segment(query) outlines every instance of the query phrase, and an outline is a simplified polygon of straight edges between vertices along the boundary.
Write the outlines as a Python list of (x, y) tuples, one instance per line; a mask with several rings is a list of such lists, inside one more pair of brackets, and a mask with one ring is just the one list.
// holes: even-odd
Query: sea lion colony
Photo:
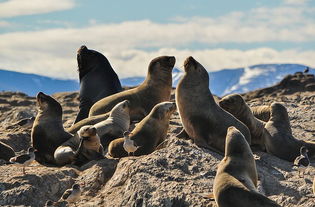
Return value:
[[(119, 85), (116, 79), (106, 85), (115, 85), (116, 90), (115, 94), (106, 94), (109, 90), (102, 88), (110, 86), (99, 85), (96, 91), (94, 87), (92, 96), (88, 90), (84, 90), (84, 97), (94, 97), (98, 90), (107, 92), (90, 101), (87, 107), (85, 99), (80, 98), (80, 110), (75, 124), (70, 129), (64, 129), (62, 122), (62, 107), (54, 98), (41, 92), (37, 96), (38, 113), (34, 122), (31, 135), (36, 161), (44, 165), (62, 166), (66, 164), (82, 165), (92, 160), (104, 159), (105, 152), (107, 158), (116, 157), (124, 157), (130, 155), (139, 156), (151, 153), (161, 144), (165, 141), (171, 115), (178, 109), (183, 128), (184, 134), (194, 141), (197, 146), (210, 149), (225, 156), (219, 165), (214, 183), (213, 195), (218, 206), (280, 206), (257, 191), (257, 172), (254, 158), (250, 146), (259, 145), (258, 149), (292, 162), (299, 154), (300, 147), (305, 146), (310, 151), (310, 158), (314, 155), (314, 143), (301, 141), (293, 137), (286, 109), (279, 103), (274, 103), (269, 106), (263, 106), (252, 109), (245, 102), (240, 95), (232, 95), (222, 98), (217, 105), (208, 87), (209, 83), (208, 74), (203, 66), (192, 57), (188, 57), (184, 62), (185, 74), (181, 79), (176, 90), (176, 104), (170, 101), (172, 78), (172, 70), (175, 64), (175, 56), (163, 56), (153, 59), (149, 65), (147, 77), (143, 83), (136, 88), (119, 92)], [(99, 53), (94, 53), (102, 58), (84, 58), (83, 54), (90, 51), (83, 45), (78, 52), (78, 61), (80, 80), (90, 73), (92, 67), (94, 74), (102, 76), (102, 72), (94, 72), (112, 69), (107, 59)], [(9, 146), (0, 143), (1, 150), (0, 159), (8, 160), (15, 155)], [(279, 140), (291, 149), (283, 152), (278, 150), (279, 146)], [(139, 121), (135, 128), (129, 133), (131, 120)], [(90, 84), (88, 79), (79, 86)], [(107, 67), (101, 66), (105, 60)], [(90, 109), (88, 118), (86, 111)]]

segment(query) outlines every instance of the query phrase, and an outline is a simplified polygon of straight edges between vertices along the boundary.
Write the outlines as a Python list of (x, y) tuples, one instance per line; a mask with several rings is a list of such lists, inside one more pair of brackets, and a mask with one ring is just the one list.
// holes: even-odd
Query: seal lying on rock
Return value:
[(250, 108), (244, 100), (241, 95), (237, 94), (232, 94), (224, 97), (219, 101), (219, 105), (224, 109), (229, 112), (242, 122), (249, 128), (251, 135), (251, 145), (257, 145), (261, 150), (265, 150), (264, 141), (266, 136), (270, 136), (264, 127), (266, 123), (256, 118), (253, 114)]
[(96, 128), (90, 125), (82, 127), (75, 136), (70, 139), (57, 148), (54, 154), (54, 157), (58, 165), (63, 165), (73, 163), (76, 165), (80, 165), (84, 164), (89, 161), (103, 158), (104, 152), (103, 146), (101, 144), (99, 136), (97, 134)]
[(15, 153), (13, 149), (8, 145), (0, 141), (0, 159), (2, 159), (6, 161), (7, 161), (11, 160), (9, 159), (15, 156)]
[(184, 128), (189, 137), (193, 139), (198, 146), (208, 148), (217, 152), (224, 152), (225, 140), (226, 133), (229, 126), (234, 126), (240, 130), (244, 135), (249, 144), (251, 141), (251, 137), (248, 128), (240, 121), (217, 105), (209, 89), (209, 77), (207, 72), (203, 66), (192, 57), (188, 57), (184, 64), (185, 72), (176, 89), (176, 102), (181, 120)]
[(120, 92), (102, 99), (93, 105), (90, 110), (89, 116), (93, 116), (103, 114), (108, 112), (118, 103), (124, 100), (130, 101), (130, 114), (131, 120), (140, 120), (144, 117), (149, 114), (151, 110), (156, 104), (161, 102), (170, 100), (172, 85), (172, 70), (174, 66), (175, 62), (175, 57), (171, 56), (162, 56), (154, 59), (150, 62), (147, 76), (143, 83), (138, 86), (138, 87)]
[[(130, 107), (130, 103), (128, 100), (124, 100), (116, 105), (110, 112), (109, 116), (107, 119), (94, 124), (93, 127), (95, 127), (99, 136), (101, 140), (101, 142), (104, 148), (107, 149), (109, 143), (114, 139), (122, 136), (124, 132), (129, 130), (130, 124), (130, 116), (129, 112), (130, 110), (129, 105)], [(73, 134), (77, 132), (82, 126), (87, 125), (86, 123), (91, 123), (90, 118), (91, 117), (84, 119), (74, 125), (68, 129), (68, 133), (69, 132)]]
[(248, 143), (242, 133), (234, 127), (229, 127), (227, 131), (225, 147), (225, 155), (222, 161), (219, 163), (213, 186), (213, 193), (218, 207), (281, 207), (273, 201), (258, 192), (257, 187), (257, 173), (255, 161), (251, 150)]
[(296, 139), (292, 134), (290, 122), (287, 110), (282, 104), (278, 103), (274, 103), (270, 105), (271, 112), (269, 121), (266, 123), (265, 128), (268, 132), (270, 136), (269, 135), (265, 141), (266, 151), (269, 153), (274, 155), (282, 159), (292, 162), (294, 161), (296, 157), (300, 155), (300, 149), (303, 145), (308, 149), (309, 153), (308, 154), (310, 158), (315, 157), (315, 143)]
[[(129, 139), (134, 141), (137, 146), (139, 146), (137, 150), (132, 153), (137, 156), (149, 154), (153, 152), (159, 144), (165, 140), (169, 126), (169, 122), (171, 114), (175, 112), (176, 108), (176, 104), (172, 102), (163, 102), (156, 105), (152, 110), (149, 115), (146, 116), (142, 121), (138, 123), (134, 129), (130, 134)], [(125, 157), (129, 155), (124, 149), (123, 145), (124, 145), (125, 138), (114, 139), (109, 145), (108, 150), (109, 155), (115, 158)]]
[(63, 143), (73, 136), (71, 134), (65, 131), (63, 126), (62, 119), (62, 108), (60, 104), (53, 98), (41, 92), (39, 92), (36, 97), (37, 101), (38, 109), (38, 113), (33, 124), (31, 135), (32, 145), (36, 151), (36, 159), (39, 163), (44, 164), (46, 163), (55, 164), (54, 155), (55, 150)]
[(86, 46), (81, 46), (77, 54), (78, 70), (79, 72), (80, 88), (79, 98), (80, 102), (80, 110), (76, 118), (74, 123), (88, 117), (89, 111), (92, 105), (96, 102), (103, 98), (108, 96), (122, 91), (121, 85), (117, 75), (114, 71), (109, 62), (105, 56), (98, 52), (93, 50), (89, 50)]

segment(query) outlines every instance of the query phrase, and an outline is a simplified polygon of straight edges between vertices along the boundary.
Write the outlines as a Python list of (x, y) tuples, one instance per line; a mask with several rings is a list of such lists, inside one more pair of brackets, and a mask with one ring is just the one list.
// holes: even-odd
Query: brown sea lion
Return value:
[(257, 187), (257, 179), (258, 179), (255, 161), (251, 150), (248, 143), (245, 138), (239, 130), (232, 126), (228, 128), (226, 137), (225, 148), (225, 155), (222, 161), (219, 163), (217, 172), (214, 180), (213, 191), (214, 197), (218, 207), (279, 207), (281, 206), (258, 192)]
[(271, 111), (270, 118), (268, 122), (266, 123), (265, 128), (268, 132), (270, 136), (269, 135), (265, 141), (266, 151), (269, 153), (274, 155), (282, 159), (292, 162), (294, 161), (296, 157), (300, 155), (300, 149), (303, 145), (309, 150), (308, 154), (310, 158), (315, 157), (315, 142), (304, 141), (296, 139), (292, 134), (292, 132), (289, 118), (288, 113), (286, 109), (282, 104), (278, 103), (273, 103), (270, 107)]
[(13, 149), (8, 145), (0, 141), (0, 159), (2, 159), (6, 161), (7, 161), (11, 160), (9, 159), (15, 156), (15, 153)]
[(31, 135), (32, 145), (36, 151), (36, 160), (42, 164), (48, 163), (55, 164), (54, 155), (55, 150), (63, 143), (73, 136), (71, 134), (65, 131), (63, 126), (62, 119), (62, 108), (60, 104), (52, 97), (41, 92), (38, 92), (37, 97), (38, 112), (32, 127)]
[(226, 133), (229, 126), (234, 126), (240, 130), (244, 135), (249, 144), (251, 142), (251, 138), (249, 130), (244, 124), (229, 113), (217, 105), (209, 89), (209, 78), (208, 73), (203, 66), (192, 57), (188, 57), (184, 64), (185, 72), (176, 89), (176, 102), (181, 120), (184, 128), (189, 137), (193, 139), (198, 146), (207, 148), (219, 152), (224, 152), (225, 140)]
[(80, 48), (77, 53), (77, 58), (79, 75), (80, 87), (79, 99), (80, 101), (80, 110), (76, 118), (74, 123), (88, 117), (89, 111), (92, 105), (96, 102), (103, 98), (108, 96), (122, 91), (121, 85), (117, 75), (111, 66), (107, 58), (102, 54), (96, 51), (88, 49), (87, 47), (83, 45)]
[(232, 94), (224, 97), (219, 101), (219, 105), (224, 109), (229, 112), (239, 120), (245, 124), (248, 128), (250, 130), (251, 136), (251, 146), (255, 145), (259, 147), (259, 149), (264, 150), (265, 150), (264, 144), (265, 136), (270, 136), (264, 127), (266, 123), (256, 118), (253, 114), (250, 107), (247, 104), (244, 100), (241, 95), (237, 94)]
[(149, 114), (151, 110), (156, 104), (161, 102), (170, 100), (172, 85), (172, 70), (174, 66), (175, 62), (175, 56), (161, 56), (152, 60), (149, 65), (148, 69), (148, 73), (146, 78), (142, 84), (135, 88), (123, 91), (119, 93), (104, 98), (97, 102), (91, 107), (90, 111), (89, 116), (93, 116), (103, 114), (108, 112), (118, 103), (124, 100), (130, 101), (130, 114), (131, 120), (140, 120), (144, 117)]
[[(109, 143), (114, 139), (122, 136), (124, 131), (128, 131), (130, 124), (130, 116), (129, 112), (130, 110), (129, 105), (130, 107), (130, 102), (127, 100), (123, 100), (125, 101), (120, 102), (110, 111), (109, 116), (107, 119), (98, 122), (93, 125), (97, 130), (97, 134), (98, 134), (101, 140), (101, 142), (104, 148), (107, 149)], [(74, 125), (68, 129), (68, 133), (69, 132), (73, 134), (77, 132), (82, 126), (87, 125), (89, 125), (85, 123), (90, 123), (90, 117), (87, 118), (82, 120)]]
[(61, 166), (63, 165), (72, 163), (79, 166), (84, 164), (91, 160), (95, 160), (103, 158), (104, 152), (103, 146), (101, 144), (99, 136), (98, 137), (96, 128), (90, 125), (82, 127), (77, 133), (77, 134), (57, 148), (54, 154), (55, 159), (57, 164)]
[[(176, 108), (176, 104), (172, 102), (163, 102), (156, 105), (146, 117), (140, 122), (136, 126), (129, 136), (130, 140), (133, 140), (136, 145), (140, 147), (132, 154), (136, 156), (144, 155), (152, 153), (159, 144), (165, 140), (169, 126), (169, 122), (171, 114), (175, 112)], [(114, 139), (109, 145), (108, 150), (109, 155), (115, 158), (125, 157), (129, 155), (124, 149), (123, 145), (125, 140), (125, 138)]]
[(269, 120), (270, 116), (270, 106), (268, 105), (263, 105), (259, 106), (254, 106), (250, 107), (253, 114), (257, 119), (267, 122)]

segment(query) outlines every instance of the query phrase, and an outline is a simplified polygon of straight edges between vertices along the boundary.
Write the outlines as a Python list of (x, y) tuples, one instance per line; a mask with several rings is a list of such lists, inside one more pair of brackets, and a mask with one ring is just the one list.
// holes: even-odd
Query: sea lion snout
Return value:
[(186, 71), (192, 67), (197, 68), (197, 66), (198, 62), (191, 56), (190, 56), (187, 58), (186, 59), (184, 63), (184, 65), (185, 71)]
[(129, 100), (125, 100), (124, 102), (123, 100), (123, 107), (125, 108), (130, 106), (130, 101)]
[(87, 51), (89, 49), (84, 45), (83, 45), (78, 49), (77, 54), (79, 55)]
[(168, 59), (169, 64), (172, 68), (175, 64), (176, 60), (174, 56), (169, 56)]

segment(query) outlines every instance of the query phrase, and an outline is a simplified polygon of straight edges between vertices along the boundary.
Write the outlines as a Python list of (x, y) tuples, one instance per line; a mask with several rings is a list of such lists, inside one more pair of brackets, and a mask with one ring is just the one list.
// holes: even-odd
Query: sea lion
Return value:
[(8, 145), (0, 141), (0, 159), (2, 159), (6, 161), (7, 161), (11, 160), (9, 159), (15, 156), (15, 153), (13, 149)]
[(77, 134), (57, 148), (54, 154), (55, 159), (57, 164), (61, 166), (63, 165), (72, 163), (79, 166), (84, 164), (91, 160), (95, 160), (103, 158), (104, 154), (104, 150), (101, 144), (99, 136), (98, 137), (96, 128), (91, 125), (87, 125), (82, 127), (77, 133)]
[(276, 203), (258, 192), (257, 187), (257, 173), (255, 161), (251, 150), (247, 141), (240, 131), (233, 126), (230, 126), (227, 131), (225, 146), (225, 155), (221, 162), (219, 163), (216, 175), (214, 180), (213, 191), (214, 197), (218, 207), (267, 207), (280, 207)]
[(257, 119), (267, 122), (269, 120), (270, 116), (270, 105), (262, 105), (260, 106), (254, 106), (250, 107), (253, 114)]
[(170, 100), (172, 85), (172, 70), (174, 66), (175, 62), (175, 56), (161, 56), (152, 60), (149, 65), (146, 79), (138, 87), (120, 92), (102, 99), (93, 105), (90, 110), (89, 116), (93, 116), (103, 114), (108, 112), (118, 103), (124, 100), (130, 100), (130, 114), (131, 120), (140, 120), (144, 117), (149, 114), (151, 110), (156, 104), (161, 102)]
[(224, 152), (225, 140), (226, 133), (229, 126), (234, 126), (240, 130), (244, 135), (249, 144), (251, 142), (251, 138), (249, 130), (244, 124), (219, 106), (215, 101), (209, 89), (209, 78), (208, 73), (203, 66), (192, 57), (188, 57), (184, 64), (185, 72), (178, 84), (175, 95), (176, 97), (176, 103), (178, 108), (181, 121), (186, 132), (195, 142), (198, 146), (207, 148), (219, 152)]
[(253, 114), (250, 108), (244, 100), (241, 95), (237, 94), (231, 94), (222, 98), (219, 102), (220, 107), (231, 113), (235, 117), (246, 125), (250, 131), (251, 135), (251, 146), (255, 145), (259, 147), (259, 149), (264, 150), (265, 150), (264, 144), (265, 136), (269, 136), (268, 133), (264, 127), (266, 123), (256, 118)]
[[(111, 110), (108, 118), (107, 119), (94, 124), (93, 127), (95, 127), (99, 136), (101, 140), (101, 142), (104, 148), (107, 149), (109, 143), (114, 139), (122, 136), (124, 132), (128, 130), (130, 126), (130, 118), (129, 111), (130, 102), (127, 100), (123, 100), (125, 101), (120, 102)], [(91, 123), (90, 117), (87, 118), (82, 120), (74, 125), (68, 129), (68, 133), (69, 132), (73, 134), (77, 132), (82, 126), (87, 125), (89, 125), (85, 123)]]
[[(153, 152), (157, 146), (165, 140), (169, 126), (170, 116), (175, 112), (176, 108), (176, 104), (172, 102), (163, 102), (156, 105), (146, 117), (140, 122), (139, 122), (131, 133), (129, 138), (134, 141), (139, 148), (132, 154), (137, 156), (149, 154)], [(124, 138), (119, 138), (112, 141), (109, 145), (108, 150), (108, 154), (112, 157), (116, 158), (125, 157), (129, 155), (124, 149), (123, 145), (125, 140)]]
[(96, 51), (88, 49), (86, 46), (81, 46), (77, 53), (77, 58), (79, 75), (80, 87), (79, 97), (80, 103), (79, 107), (80, 109), (78, 114), (74, 122), (75, 123), (83, 119), (88, 117), (89, 111), (92, 105), (96, 102), (103, 98), (108, 96), (122, 91), (122, 88), (119, 79), (117, 75), (111, 66), (107, 58), (102, 54)]
[(315, 196), (315, 178), (314, 176), (313, 185), (313, 193)]
[(292, 162), (294, 161), (296, 157), (300, 155), (300, 149), (303, 145), (308, 149), (309, 153), (308, 154), (310, 158), (315, 157), (315, 143), (313, 142), (305, 141), (296, 139), (292, 134), (290, 122), (288, 114), (286, 107), (279, 103), (272, 103), (270, 107), (271, 111), (269, 121), (266, 123), (265, 128), (268, 132), (270, 136), (266, 137), (264, 142), (266, 147), (266, 151), (271, 154), (285, 160)]
[(63, 126), (62, 119), (62, 108), (60, 104), (52, 97), (41, 92), (39, 92), (36, 97), (37, 101), (38, 108), (38, 112), (32, 127), (31, 135), (32, 145), (37, 151), (35, 152), (37, 161), (42, 164), (48, 163), (55, 164), (54, 155), (55, 150), (63, 143), (73, 136), (67, 132), (66, 132)]

